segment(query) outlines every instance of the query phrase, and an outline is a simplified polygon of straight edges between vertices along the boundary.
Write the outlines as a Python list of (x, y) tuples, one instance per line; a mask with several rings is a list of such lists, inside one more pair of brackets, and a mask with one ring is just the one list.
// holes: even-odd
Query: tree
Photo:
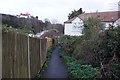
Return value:
[(49, 22), (51, 21), (47, 18), (45, 18), (44, 20), (45, 22)]
[(52, 24), (57, 24), (58, 20), (57, 19), (53, 19), (51, 20)]
[(102, 21), (96, 17), (97, 18), (89, 17), (87, 21), (84, 23), (84, 27), (82, 32), (87, 39), (97, 39), (101, 31), (102, 32), (104, 29), (104, 27), (102, 23), (99, 23)]
[(71, 11), (71, 12), (70, 14), (69, 12), (68, 19), (72, 19), (74, 17), (85, 12), (82, 11), (82, 8), (80, 8), (80, 9), (76, 11), (77, 10)]

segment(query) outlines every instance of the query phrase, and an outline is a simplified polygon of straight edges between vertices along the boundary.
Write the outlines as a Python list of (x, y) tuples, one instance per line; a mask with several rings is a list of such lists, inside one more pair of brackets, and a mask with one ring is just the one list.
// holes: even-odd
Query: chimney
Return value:
[(111, 18), (112, 22), (114, 19), (112, 16)]
[(118, 3), (118, 11), (120, 11), (120, 0)]
[[(118, 3), (118, 11), (120, 11), (120, 0)], [(118, 17), (120, 17), (120, 12), (118, 12)]]

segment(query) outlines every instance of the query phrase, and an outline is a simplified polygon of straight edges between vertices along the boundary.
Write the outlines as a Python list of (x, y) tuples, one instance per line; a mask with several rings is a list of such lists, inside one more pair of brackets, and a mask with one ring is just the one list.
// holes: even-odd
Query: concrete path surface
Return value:
[(58, 47), (53, 51), (52, 56), (47, 68), (46, 69), (44, 73), (42, 78), (68, 78), (68, 77), (65, 65), (63, 64), (61, 58), (59, 56), (58, 49), (59, 51), (60, 47)]

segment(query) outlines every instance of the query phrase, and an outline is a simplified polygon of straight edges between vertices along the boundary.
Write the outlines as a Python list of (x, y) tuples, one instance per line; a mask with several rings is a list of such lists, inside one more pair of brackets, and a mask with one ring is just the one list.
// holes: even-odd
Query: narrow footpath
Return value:
[(47, 68), (46, 69), (43, 75), (43, 78), (68, 78), (67, 71), (65, 66), (62, 62), (61, 58), (59, 56), (58, 49), (59, 51), (60, 47), (58, 47), (53, 51), (52, 56)]

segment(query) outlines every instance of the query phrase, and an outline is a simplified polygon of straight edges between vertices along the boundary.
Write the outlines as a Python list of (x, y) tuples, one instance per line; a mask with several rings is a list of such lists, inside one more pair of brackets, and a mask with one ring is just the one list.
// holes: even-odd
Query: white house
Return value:
[(64, 35), (77, 36), (81, 36), (82, 35), (82, 31), (84, 22), (89, 18), (87, 17), (95, 17), (93, 18), (98, 17), (98, 19), (101, 19), (101, 23), (103, 23), (105, 27), (109, 27), (109, 23), (110, 24), (116, 25), (114, 26), (120, 25), (120, 11), (112, 11), (110, 12), (100, 12), (88, 13), (84, 13), (77, 16), (71, 19), (64, 22), (65, 26), (64, 31)]
[(26, 14), (20, 13), (20, 15), (17, 15), (17, 18), (33, 18), (35, 17), (31, 16), (32, 15), (27, 12)]
[(64, 31), (65, 35), (69, 35), (73, 36), (76, 35), (77, 36), (82, 35), (81, 32), (82, 34), (82, 30), (83, 20), (82, 20), (78, 17), (74, 17), (74, 18), (69, 20), (65, 22), (65, 27)]

